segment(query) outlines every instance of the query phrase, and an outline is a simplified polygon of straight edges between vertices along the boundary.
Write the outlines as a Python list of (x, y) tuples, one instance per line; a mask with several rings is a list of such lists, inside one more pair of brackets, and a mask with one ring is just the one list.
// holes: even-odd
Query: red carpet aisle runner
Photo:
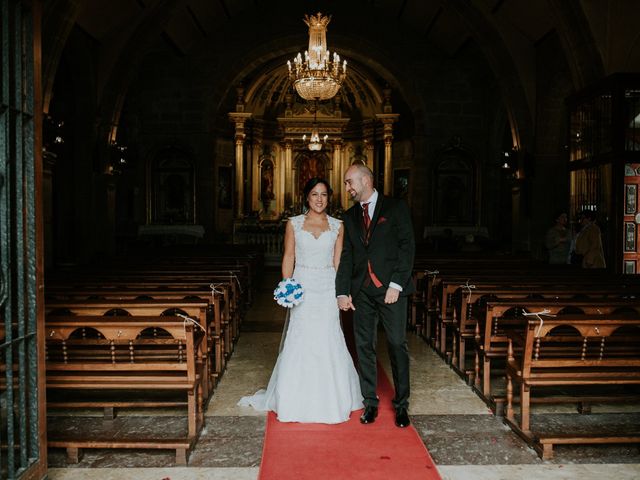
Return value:
[(374, 424), (360, 425), (359, 418), (360, 412), (353, 412), (349, 421), (338, 425), (283, 423), (277, 421), (276, 415), (271, 411), (268, 416), (259, 480), (300, 480), (304, 479), (369, 480), (418, 480), (441, 480), (440, 476), (429, 454), (413, 426), (403, 429), (396, 427), (394, 423), (394, 413), (391, 403), (394, 391), (382, 368), (378, 366), (378, 394), (380, 398), (379, 416)]

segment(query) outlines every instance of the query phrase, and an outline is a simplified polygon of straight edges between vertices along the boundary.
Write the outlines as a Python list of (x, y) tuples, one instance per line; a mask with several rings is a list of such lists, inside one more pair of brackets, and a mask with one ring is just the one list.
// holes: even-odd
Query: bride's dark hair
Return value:
[(333, 192), (328, 181), (322, 178), (318, 177), (314, 177), (309, 179), (305, 185), (303, 189), (304, 199), (305, 204), (308, 208), (308, 201), (307, 199), (310, 193), (318, 184), (322, 184), (326, 187), (329, 198)]

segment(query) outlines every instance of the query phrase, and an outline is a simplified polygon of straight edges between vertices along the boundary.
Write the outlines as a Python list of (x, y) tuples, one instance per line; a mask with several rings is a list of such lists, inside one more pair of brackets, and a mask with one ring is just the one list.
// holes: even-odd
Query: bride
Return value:
[(341, 221), (327, 215), (326, 211), (332, 191), (327, 181), (319, 178), (313, 178), (305, 184), (304, 193), (308, 208), (307, 214), (290, 218), (286, 226), (282, 270), (283, 278), (293, 277), (304, 288), (304, 300), (292, 309), (285, 339), (267, 388), (240, 400), (239, 406), (251, 406), (260, 411), (276, 411), (279, 421), (334, 424), (348, 421), (351, 411), (363, 408), (362, 397), (357, 373), (347, 348), (341, 327), (335, 292), (335, 277), (341, 254), (344, 231)]

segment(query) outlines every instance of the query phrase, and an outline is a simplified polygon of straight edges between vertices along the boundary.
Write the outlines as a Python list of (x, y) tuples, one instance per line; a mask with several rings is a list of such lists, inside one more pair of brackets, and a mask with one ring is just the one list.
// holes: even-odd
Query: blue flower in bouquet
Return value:
[(284, 307), (290, 308), (301, 303), (304, 297), (304, 291), (301, 285), (293, 278), (286, 278), (281, 280), (274, 291), (274, 298), (278, 304)]

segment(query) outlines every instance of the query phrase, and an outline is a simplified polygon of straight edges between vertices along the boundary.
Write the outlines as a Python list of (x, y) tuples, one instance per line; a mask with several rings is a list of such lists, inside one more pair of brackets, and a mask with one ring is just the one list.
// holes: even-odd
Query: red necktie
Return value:
[(362, 204), (364, 218), (364, 222), (365, 228), (368, 232), (370, 226), (371, 220), (368, 210), (369, 202)]
[[(370, 224), (371, 224), (371, 218), (368, 211), (369, 202), (362, 204), (364, 224), (366, 232), (367, 241), (368, 241)], [(375, 274), (372, 269), (371, 261), (369, 259), (368, 264), (368, 272), (371, 280), (376, 288), (380, 288), (382, 285), (382, 283)]]

